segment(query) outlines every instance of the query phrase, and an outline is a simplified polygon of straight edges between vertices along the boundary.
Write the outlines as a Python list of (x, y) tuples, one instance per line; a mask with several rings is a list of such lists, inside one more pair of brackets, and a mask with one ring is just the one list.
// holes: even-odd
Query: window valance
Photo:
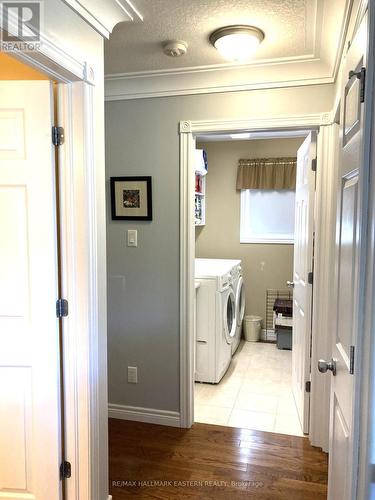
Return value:
[(236, 186), (237, 190), (250, 189), (279, 190), (295, 190), (296, 186), (296, 167), (297, 159), (294, 157), (287, 157), (283, 158), (271, 158), (249, 159), (240, 159), (238, 169)]

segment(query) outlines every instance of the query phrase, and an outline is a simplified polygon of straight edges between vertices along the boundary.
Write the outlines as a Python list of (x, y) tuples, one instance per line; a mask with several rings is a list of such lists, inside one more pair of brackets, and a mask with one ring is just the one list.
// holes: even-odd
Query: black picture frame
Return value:
[[(124, 177), (110, 177), (111, 209), (112, 220), (125, 220), (152, 221), (152, 180), (151, 176), (128, 176)], [(137, 211), (138, 213), (132, 215), (132, 211)], [(123, 199), (120, 198), (122, 192)], [(128, 206), (124, 205), (128, 202)]]

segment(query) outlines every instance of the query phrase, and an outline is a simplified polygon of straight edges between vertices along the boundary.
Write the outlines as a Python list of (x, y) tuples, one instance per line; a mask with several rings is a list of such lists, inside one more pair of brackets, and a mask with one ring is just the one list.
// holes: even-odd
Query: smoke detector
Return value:
[(186, 42), (178, 40), (173, 40), (175, 41), (168, 41), (163, 43), (163, 53), (170, 57), (179, 57), (185, 55), (187, 51), (188, 46)]

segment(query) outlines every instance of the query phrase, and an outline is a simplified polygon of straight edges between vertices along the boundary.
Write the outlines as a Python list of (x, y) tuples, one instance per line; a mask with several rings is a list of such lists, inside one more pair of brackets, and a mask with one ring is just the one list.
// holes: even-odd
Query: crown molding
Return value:
[(108, 39), (115, 26), (121, 22), (130, 22), (143, 21), (143, 16), (131, 0), (62, 0), (72, 9), (98, 32), (104, 37)]
[(151, 70), (121, 73), (107, 73), (104, 79), (108, 81), (137, 78), (144, 78), (158, 76), (162, 76), (181, 75), (179, 74), (188, 75), (194, 73), (231, 70), (233, 71), (248, 70), (270, 66), (286, 64), (298, 62), (310, 62), (314, 61), (318, 62), (321, 60), (313, 54), (306, 54), (302, 56), (298, 56), (279, 58), (265, 59), (245, 64), (229, 63), (225, 63), (187, 67)]
[(314, 85), (334, 84), (334, 77), (324, 77), (312, 79), (283, 81), (265, 82), (250, 84), (205, 87), (192, 89), (184, 88), (178, 89), (160, 90), (154, 89), (149, 91), (141, 90), (137, 92), (125, 89), (119, 92), (115, 92), (107, 86), (106, 88), (105, 101), (131, 100), (136, 99), (167, 97), (189, 95), (211, 94), (215, 93), (232, 92), (258, 90), (263, 90), (275, 88), (281, 88), (296, 87)]
[(110, 101), (147, 98), (227, 92), (246, 91), (250, 90), (301, 86), (334, 83), (334, 79), (328, 67), (318, 60), (312, 58), (311, 60), (265, 65), (251, 65), (233, 68), (200, 69), (173, 71), (145, 72), (141, 74), (113, 75), (105, 77), (105, 100)]

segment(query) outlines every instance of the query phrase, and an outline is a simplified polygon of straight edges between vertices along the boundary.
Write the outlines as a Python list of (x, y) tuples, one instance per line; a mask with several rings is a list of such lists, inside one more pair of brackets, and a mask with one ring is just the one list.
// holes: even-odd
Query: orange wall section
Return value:
[(26, 65), (18, 60), (3, 52), (0, 52), (0, 80), (49, 80), (48, 76), (47, 76), (33, 68)]

